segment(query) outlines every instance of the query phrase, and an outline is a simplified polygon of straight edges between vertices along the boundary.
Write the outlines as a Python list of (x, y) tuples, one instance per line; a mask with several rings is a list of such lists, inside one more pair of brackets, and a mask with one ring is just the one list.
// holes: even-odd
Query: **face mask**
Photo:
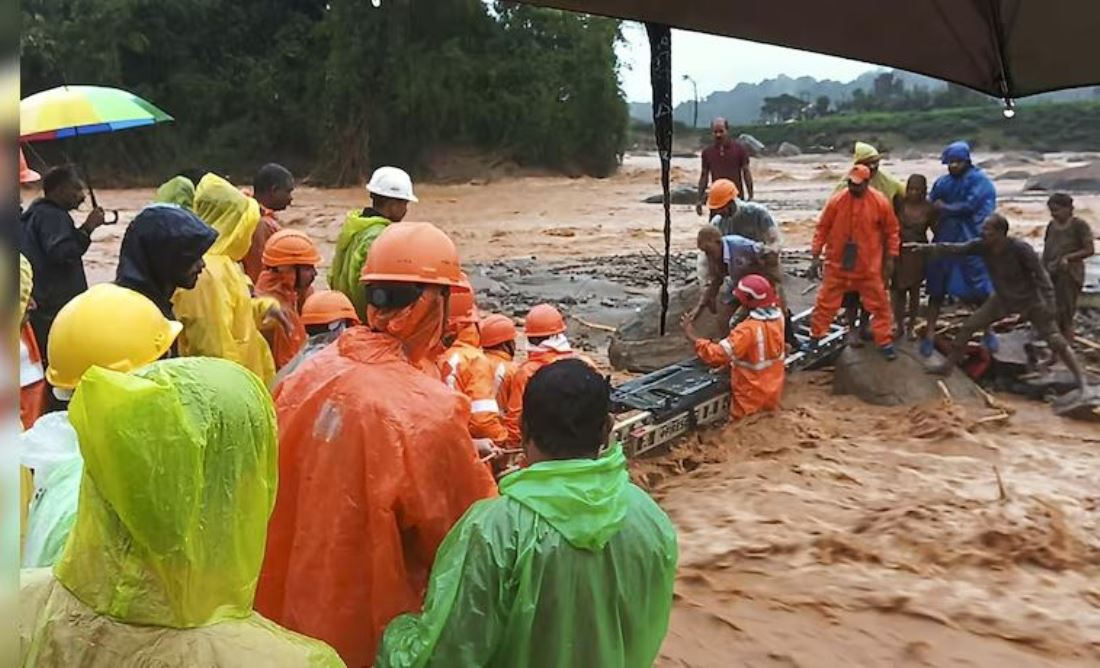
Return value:
[(373, 330), (387, 333), (402, 341), (408, 358), (415, 364), (427, 356), (438, 347), (442, 339), (446, 299), (437, 288), (427, 288), (417, 300), (408, 306), (397, 310), (383, 310), (373, 306), (368, 306), (368, 320)]

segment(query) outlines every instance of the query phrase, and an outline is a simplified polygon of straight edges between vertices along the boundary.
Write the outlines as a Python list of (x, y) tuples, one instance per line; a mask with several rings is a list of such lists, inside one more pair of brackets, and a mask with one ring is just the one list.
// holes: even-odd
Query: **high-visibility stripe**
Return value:
[(483, 399), (479, 400), (475, 400), (471, 402), (471, 413), (487, 413), (485, 412), (499, 413), (499, 408), (497, 402), (493, 399)]
[(505, 377), (507, 371), (505, 363), (501, 363), (496, 368), (494, 374), (494, 394), (498, 393)]
[(448, 373), (444, 380), (445, 384), (451, 389), (453, 390), (457, 389), (457, 380), (458, 366), (462, 359), (460, 354), (456, 352), (447, 360)]
[(41, 361), (33, 359), (29, 346), (21, 339), (20, 342), (20, 388), (27, 387), (45, 379)]
[(734, 359), (734, 352), (732, 346), (728, 339), (723, 339), (719, 341), (719, 345), (730, 359)]

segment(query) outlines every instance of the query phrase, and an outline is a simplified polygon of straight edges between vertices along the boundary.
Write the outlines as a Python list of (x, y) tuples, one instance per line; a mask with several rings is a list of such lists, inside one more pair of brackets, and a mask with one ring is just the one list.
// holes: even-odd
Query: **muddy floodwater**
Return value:
[[(1100, 427), (1054, 417), (1046, 404), (998, 396), (1001, 408), (938, 401), (913, 407), (882, 408), (831, 395), (828, 372), (804, 372), (790, 377), (781, 412), (691, 437), (667, 454), (632, 464), (634, 478), (651, 490), (679, 528), (681, 556), (674, 611), (659, 666), (1100, 666)], [(515, 316), (540, 297), (560, 303), (570, 315), (598, 325), (585, 340), (599, 349), (611, 328), (657, 292), (657, 250), (662, 246), (660, 206), (641, 202), (658, 191), (654, 156), (628, 156), (621, 174), (602, 180), (539, 176), (445, 185), (420, 184), (408, 220), (432, 220), (452, 235), (486, 299)], [(754, 160), (757, 199), (773, 209), (788, 248), (807, 248), (817, 213), (845, 170), (844, 155)], [(1046, 194), (1023, 192), (1025, 175), (1081, 163), (1082, 157), (1057, 154), (1026, 158), (978, 153), (976, 160), (987, 160), (1014, 234), (1041, 243)], [(369, 202), (363, 188), (333, 190), (300, 187), (281, 222), (310, 233), (328, 261), (345, 213)], [(86, 262), (92, 282), (111, 279), (124, 224), (151, 198), (152, 189), (99, 191), (103, 205), (121, 210), (122, 225), (97, 232)], [(694, 234), (701, 220), (690, 206), (673, 206), (673, 249), (681, 253), (673, 269), (676, 280), (689, 280)], [(918, 171), (932, 179), (944, 171), (934, 156), (915, 160), (886, 160), (882, 167), (901, 178)], [(1100, 230), (1100, 195), (1077, 196), (1079, 214)], [(673, 185), (691, 185), (697, 178), (696, 160), (675, 160)]]

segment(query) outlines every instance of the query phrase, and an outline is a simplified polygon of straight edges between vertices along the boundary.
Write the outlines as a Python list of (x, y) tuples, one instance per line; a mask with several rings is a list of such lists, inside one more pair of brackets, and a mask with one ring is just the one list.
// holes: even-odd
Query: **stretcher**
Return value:
[[(662, 446), (694, 429), (723, 422), (729, 418), (730, 390), (730, 375), (728, 369), (711, 370), (699, 360), (692, 358), (626, 382), (613, 389), (611, 395), (612, 411), (616, 419), (609, 440), (621, 442), (628, 457), (635, 457)], [(844, 346), (847, 328), (836, 321), (815, 347), (810, 345), (809, 327), (812, 308), (795, 315), (792, 320), (801, 349), (785, 357), (785, 365), (789, 371), (811, 369), (831, 362)]]

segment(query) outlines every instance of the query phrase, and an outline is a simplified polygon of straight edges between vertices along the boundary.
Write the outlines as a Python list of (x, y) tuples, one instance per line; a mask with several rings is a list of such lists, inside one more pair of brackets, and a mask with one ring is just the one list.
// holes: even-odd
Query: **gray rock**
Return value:
[[(684, 186), (671, 189), (670, 194), (670, 200), (672, 204), (686, 204), (693, 205), (698, 202), (698, 192), (696, 188)], [(663, 195), (659, 193), (649, 197), (644, 200), (645, 203), (658, 204), (662, 203), (663, 199)]]
[(745, 133), (743, 133), (738, 136), (737, 140), (744, 146), (751, 156), (756, 157), (762, 154), (765, 150), (766, 146), (752, 135)]
[(899, 159), (906, 160), (918, 160), (926, 157), (926, 154), (914, 148), (907, 149), (897, 156)]
[(793, 157), (801, 155), (802, 153), (801, 149), (797, 146), (788, 142), (782, 142), (777, 150), (777, 155), (781, 157)]
[[(888, 362), (872, 343), (860, 348), (844, 348), (835, 365), (833, 393), (853, 395), (870, 404), (887, 406), (910, 405), (938, 399), (944, 396), (936, 381), (943, 380), (955, 402), (972, 402), (980, 400), (981, 395), (976, 384), (961, 371), (956, 369), (947, 377), (928, 374), (916, 347), (910, 344), (898, 344), (898, 359)], [(932, 361), (943, 359), (936, 355)]]
[[(623, 322), (611, 339), (608, 352), (610, 362), (615, 369), (643, 373), (656, 370), (694, 356), (693, 346), (682, 333), (679, 322), (683, 314), (691, 310), (698, 303), (701, 287), (696, 283), (671, 291), (669, 307), (666, 323), (666, 336), (662, 337), (658, 335), (660, 308), (659, 300), (651, 300)], [(716, 316), (705, 310), (696, 323), (699, 335), (716, 339), (728, 334), (719, 324)]]
[(1024, 191), (1043, 191), (1100, 192), (1100, 162), (1094, 162), (1086, 165), (1047, 172), (1036, 175), (1028, 179), (1024, 187)]
[(999, 174), (996, 178), (999, 180), (1024, 180), (1029, 179), (1032, 175), (1030, 172), (1022, 170), (1009, 170)]

